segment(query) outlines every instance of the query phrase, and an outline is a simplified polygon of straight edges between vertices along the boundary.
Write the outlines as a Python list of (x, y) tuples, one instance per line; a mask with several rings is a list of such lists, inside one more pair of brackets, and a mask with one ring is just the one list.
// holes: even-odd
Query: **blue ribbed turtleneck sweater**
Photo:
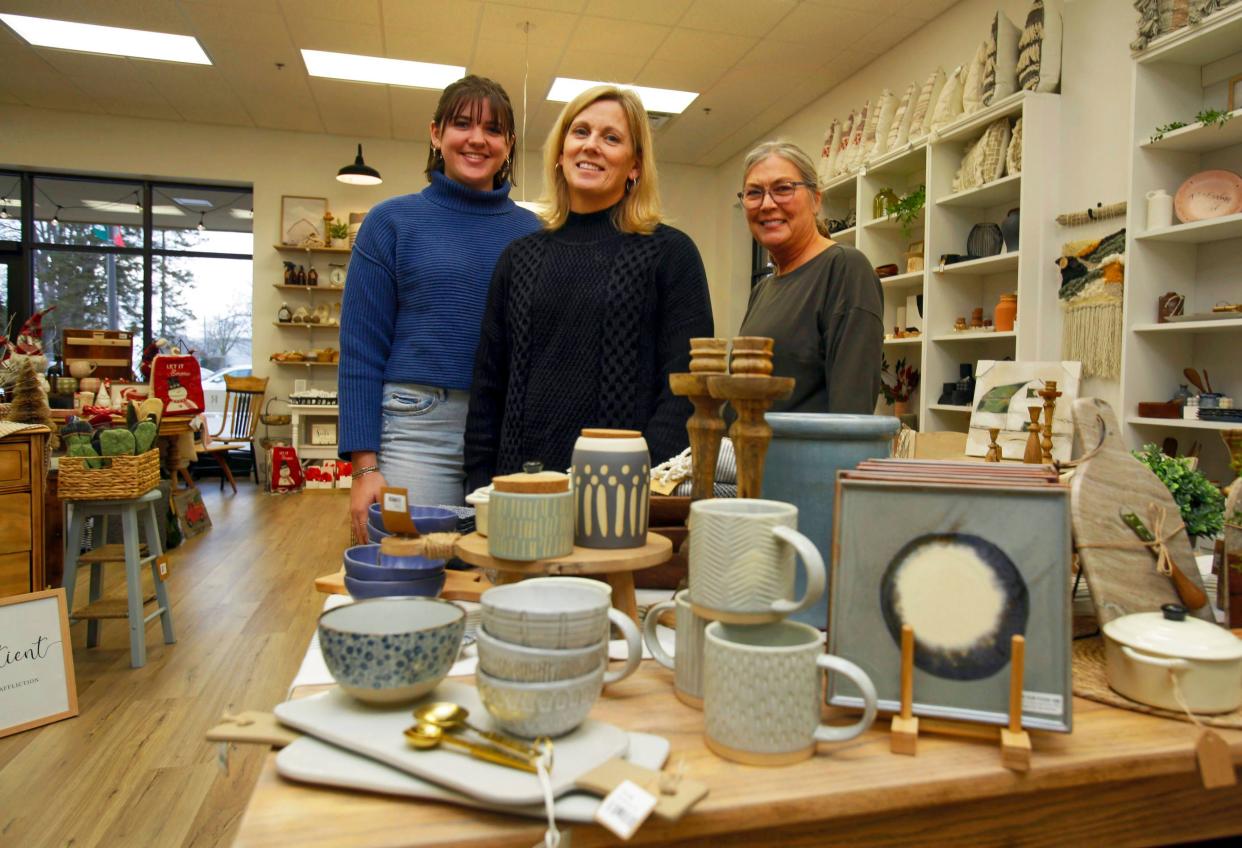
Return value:
[(430, 185), (418, 193), (392, 198), (375, 206), (366, 217), (353, 249), (343, 300), (339, 378), (340, 420), (339, 453), (346, 458), (354, 451), (379, 451), (381, 427), (381, 390), (384, 382), (406, 382), (462, 390), (470, 389), (474, 360), (490, 280), (498, 257), (512, 240), (540, 229), (538, 218), (509, 199), (509, 183), (493, 191), (472, 190), (434, 171)]

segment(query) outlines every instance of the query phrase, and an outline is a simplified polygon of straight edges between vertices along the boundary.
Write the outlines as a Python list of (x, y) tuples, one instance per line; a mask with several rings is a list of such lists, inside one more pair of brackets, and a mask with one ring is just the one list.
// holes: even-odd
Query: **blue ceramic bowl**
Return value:
[(379, 558), (379, 544), (353, 546), (344, 552), (343, 562), (346, 575), (358, 580), (377, 581), (404, 581), (421, 579), (443, 569), (445, 561), (441, 559), (431, 559), (419, 556), (404, 557), (400, 558), (401, 565), (383, 564)]
[(369, 703), (386, 704), (411, 701), (429, 693), (445, 677), (459, 653), (465, 629), (465, 611), (453, 603), (432, 598), (393, 597), (361, 601), (329, 610), (320, 615), (318, 627), (319, 642), (328, 671), (346, 693)]
[[(439, 532), (452, 532), (456, 530), (458, 520), (457, 513), (444, 508), (425, 506), (409, 506), (409, 512), (410, 516), (420, 534)], [(371, 504), (368, 511), (368, 527), (379, 532), (380, 536), (391, 535), (383, 529), (382, 516), (382, 511), (379, 504)]]
[(389, 580), (377, 581), (357, 579), (346, 574), (344, 578), (345, 585), (350, 595), (357, 600), (385, 597), (436, 597), (445, 584), (445, 575), (442, 567), (424, 577), (412, 580)]

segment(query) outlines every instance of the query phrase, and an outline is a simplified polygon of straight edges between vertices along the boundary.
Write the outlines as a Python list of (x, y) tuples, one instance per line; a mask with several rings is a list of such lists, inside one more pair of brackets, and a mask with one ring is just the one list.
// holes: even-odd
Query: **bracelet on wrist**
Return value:
[(373, 464), (354, 470), (351, 474), (351, 479), (357, 480), (358, 479), (369, 474), (377, 472), (380, 470), (378, 465)]

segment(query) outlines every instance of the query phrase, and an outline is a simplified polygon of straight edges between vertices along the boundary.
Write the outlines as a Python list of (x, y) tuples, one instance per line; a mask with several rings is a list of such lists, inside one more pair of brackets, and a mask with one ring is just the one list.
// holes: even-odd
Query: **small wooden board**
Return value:
[(660, 534), (648, 532), (646, 544), (641, 547), (618, 549), (594, 549), (575, 546), (570, 554), (554, 558), (524, 562), (494, 558), (488, 554), (488, 539), (476, 533), (467, 534), (457, 541), (456, 553), (459, 558), (470, 564), (526, 576), (600, 574), (634, 571), (664, 563), (672, 556), (672, 542)]
[[(1071, 512), (1075, 544), (1107, 544), (1132, 545), (1139, 540), (1118, 516), (1122, 507), (1148, 521), (1149, 503), (1164, 506), (1166, 529), (1181, 522), (1180, 511), (1160, 479), (1129, 453), (1120, 435), (1120, 428), (1111, 406), (1097, 398), (1079, 398), (1072, 406), (1076, 445), (1087, 451), (1102, 443), (1100, 451), (1080, 465), (1072, 480)], [(1156, 571), (1156, 560), (1151, 550), (1142, 548), (1083, 548), (1079, 554), (1100, 625), (1126, 614), (1159, 610), (1164, 603), (1181, 603), (1172, 580)], [(1203, 585), (1187, 535), (1181, 531), (1168, 542), (1169, 553), (1191, 583), (1203, 590)], [(1188, 613), (1205, 621), (1213, 621), (1209, 603)], [(1150, 526), (1151, 532), (1161, 534), (1157, 528)]]

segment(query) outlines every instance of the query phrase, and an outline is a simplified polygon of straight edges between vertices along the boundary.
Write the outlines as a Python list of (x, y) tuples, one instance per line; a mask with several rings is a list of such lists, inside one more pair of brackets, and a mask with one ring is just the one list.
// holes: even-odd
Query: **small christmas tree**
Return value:
[(51, 430), (50, 445), (54, 450), (59, 444), (56, 424), (51, 414), (46, 395), (42, 389), (38, 374), (30, 360), (24, 359), (17, 365), (17, 376), (10, 390), (11, 406), (5, 420), (29, 424), (42, 424)]

